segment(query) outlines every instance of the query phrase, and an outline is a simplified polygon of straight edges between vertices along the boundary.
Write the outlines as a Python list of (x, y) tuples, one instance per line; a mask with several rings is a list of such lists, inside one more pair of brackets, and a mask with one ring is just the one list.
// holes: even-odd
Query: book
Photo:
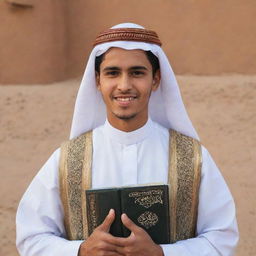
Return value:
[(143, 185), (143, 186), (97, 189), (86, 190), (87, 217), (89, 236), (93, 231), (94, 229), (102, 223), (108, 214), (110, 209), (115, 209), (115, 219), (110, 228), (110, 232), (113, 236), (122, 237), (127, 237), (130, 235), (130, 231), (122, 224), (121, 217), (122, 213), (126, 213), (129, 218), (137, 225), (144, 229), (150, 236), (155, 243), (160, 244), (165, 244), (170, 243), (170, 229), (169, 206), (169, 202), (168, 185)]

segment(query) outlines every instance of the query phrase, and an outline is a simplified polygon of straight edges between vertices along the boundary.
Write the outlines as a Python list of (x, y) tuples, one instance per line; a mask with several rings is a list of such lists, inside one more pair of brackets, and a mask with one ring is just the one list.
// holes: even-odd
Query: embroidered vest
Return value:
[[(172, 243), (177, 241), (195, 237), (197, 217), (198, 199), (201, 171), (201, 146), (198, 141), (173, 130), (170, 130), (169, 151), (169, 169), (168, 173), (170, 216), (170, 224), (171, 228), (170, 237)], [(64, 221), (68, 240), (85, 240), (88, 236), (88, 228), (86, 214), (86, 209), (85, 190), (90, 189), (91, 185), (92, 147), (92, 132), (90, 131), (71, 140), (64, 142), (61, 146), (61, 152), (59, 174), (60, 194), (64, 210)]]

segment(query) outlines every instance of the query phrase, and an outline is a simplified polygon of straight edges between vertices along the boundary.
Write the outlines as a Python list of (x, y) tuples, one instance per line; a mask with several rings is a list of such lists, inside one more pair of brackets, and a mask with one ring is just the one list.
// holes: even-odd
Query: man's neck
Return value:
[(148, 119), (148, 117), (138, 121), (131, 119), (114, 119), (107, 117), (108, 121), (110, 124), (110, 125), (119, 130), (126, 132), (131, 132), (136, 130), (142, 127), (147, 123)]

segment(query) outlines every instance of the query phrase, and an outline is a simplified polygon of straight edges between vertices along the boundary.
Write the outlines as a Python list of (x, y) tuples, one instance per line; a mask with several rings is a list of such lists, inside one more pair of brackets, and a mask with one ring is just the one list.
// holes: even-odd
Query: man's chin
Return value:
[(134, 114), (114, 114), (118, 119), (123, 120), (127, 120), (127, 121), (132, 119), (136, 117), (136, 113), (132, 113)]

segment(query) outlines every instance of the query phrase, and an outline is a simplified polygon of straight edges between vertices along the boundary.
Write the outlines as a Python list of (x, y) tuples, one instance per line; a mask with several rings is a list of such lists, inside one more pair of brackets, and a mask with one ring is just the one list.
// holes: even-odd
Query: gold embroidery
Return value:
[(95, 40), (94, 45), (94, 46), (98, 44), (104, 43), (112, 41), (138, 41), (157, 44), (157, 45), (161, 46), (161, 42), (159, 38), (158, 37), (157, 33), (151, 30), (136, 28), (116, 28), (114, 29), (109, 29), (99, 34)]
[(59, 167), (59, 178), (60, 196), (62, 201), (64, 212), (64, 223), (68, 239), (69, 238), (71, 237), (71, 231), (69, 223), (70, 219), (70, 210), (67, 182), (67, 172), (68, 174), (67, 165), (67, 161), (66, 163), (67, 157), (68, 152), (67, 154), (68, 143), (70, 142), (63, 142), (61, 146), (60, 169)]
[(151, 227), (156, 225), (158, 221), (158, 217), (155, 213), (148, 211), (145, 212), (138, 217), (138, 219), (137, 219), (140, 224), (147, 229), (149, 229)]
[(82, 180), (82, 187), (81, 191), (82, 195), (81, 194), (82, 200), (82, 207), (83, 227), (83, 236), (86, 240), (89, 234), (87, 219), (87, 213), (86, 196), (85, 191), (91, 188), (91, 184), (92, 180), (91, 176), (92, 156), (93, 145), (92, 144), (92, 131), (90, 131), (85, 134), (85, 142), (84, 157), (83, 161)]
[(171, 242), (175, 242), (176, 232), (176, 225), (177, 221), (176, 218), (177, 198), (176, 200), (177, 192), (177, 179), (178, 181), (177, 174), (177, 161), (176, 142), (176, 138), (175, 140), (176, 135), (175, 131), (171, 130), (170, 129), (169, 146), (169, 168), (168, 177), (170, 204), (169, 203), (170, 219), (170, 240)]
[(199, 191), (201, 178), (202, 158), (201, 145), (199, 141), (194, 140), (193, 142), (194, 152), (194, 167), (193, 165), (194, 171), (194, 181), (192, 191), (193, 189), (192, 195), (193, 193), (192, 202), (192, 214), (190, 226), (193, 231), (192, 235), (196, 236), (196, 227), (198, 211), (199, 195)]
[[(88, 168), (91, 169), (90, 162), (87, 158), (86, 161), (87, 165), (84, 165), (85, 158), (85, 153), (86, 151), (86, 156), (91, 158), (91, 155), (85, 150), (86, 142), (89, 142), (89, 151), (92, 147), (90, 141), (91, 133), (86, 133), (65, 143), (64, 142), (62, 146), (60, 170), (60, 184), (61, 198), (63, 203), (64, 209), (64, 213), (65, 225), (68, 239), (73, 240), (82, 240), (86, 237), (88, 233), (87, 226), (86, 209), (85, 190), (90, 184), (91, 175), (87, 175), (86, 181), (85, 176), (88, 171)], [(87, 171), (82, 168), (87, 167)]]
[(79, 240), (83, 239), (82, 213), (81, 204), (82, 206), (81, 194), (82, 172), (83, 161), (84, 155), (84, 136), (80, 136), (71, 141), (68, 149), (67, 167), (68, 171), (67, 184), (68, 182), (68, 188), (70, 192), (69, 195), (69, 202), (71, 211), (70, 216), (70, 220), (71, 234), (72, 240), (75, 239)]
[(171, 146), (170, 148), (171, 166), (169, 181), (171, 185), (171, 212), (170, 216), (171, 226), (171, 241), (173, 242), (190, 238), (195, 236), (196, 221), (197, 217), (198, 199), (198, 191), (200, 182), (201, 158), (201, 148), (199, 143), (194, 139), (172, 130), (171, 135)]

